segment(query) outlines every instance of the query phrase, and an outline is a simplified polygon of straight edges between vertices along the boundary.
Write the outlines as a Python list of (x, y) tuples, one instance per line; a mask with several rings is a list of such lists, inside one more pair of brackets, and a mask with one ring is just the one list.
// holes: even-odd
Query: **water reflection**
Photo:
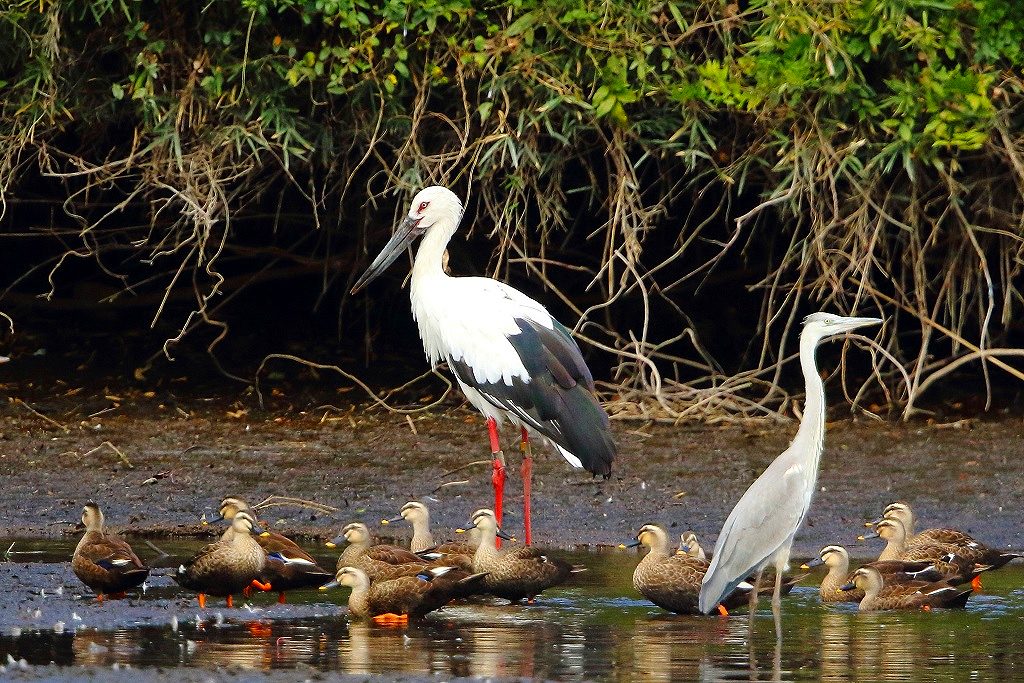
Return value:
[[(197, 623), (193, 610), (173, 588), (149, 592), (133, 610), (181, 615), (178, 629), (163, 625), (103, 629), (69, 625), (66, 633), (12, 629), (0, 638), (0, 660), (25, 657), (29, 662), (108, 666), (115, 663), (139, 666), (233, 667), (250, 670), (289, 669), (337, 671), (364, 676), (398, 672), (438, 676), (511, 677), (617, 681), (738, 680), (907, 681), (966, 678), (1024, 680), (1024, 655), (1019, 648), (1018, 627), (1024, 615), (1024, 592), (1012, 590), (1024, 582), (1024, 571), (1012, 567), (992, 579), (988, 594), (975, 597), (966, 611), (949, 611), (859, 614), (853, 605), (821, 606), (812, 587), (799, 587), (784, 605), (784, 641), (777, 650), (769, 611), (759, 615), (754, 642), (748, 642), (745, 613), (728, 618), (667, 615), (633, 595), (622, 561), (590, 558), (592, 582), (548, 594), (532, 606), (467, 605), (447, 608), (423, 623), (397, 628), (348, 621), (343, 610), (327, 604), (305, 609), (326, 615), (271, 619), (286, 612), (264, 611), (258, 619), (246, 619), (243, 610), (234, 611), (225, 622), (211, 616)], [(80, 600), (71, 604), (89, 624), (99, 610), (87, 611)], [(316, 592), (296, 595), (296, 602), (323, 600)]]

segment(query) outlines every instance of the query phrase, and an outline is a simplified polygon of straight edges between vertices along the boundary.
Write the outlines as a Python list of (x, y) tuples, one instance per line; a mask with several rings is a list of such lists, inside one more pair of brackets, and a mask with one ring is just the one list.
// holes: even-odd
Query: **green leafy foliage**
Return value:
[[(987, 201), (994, 183), (1021, 182), (1020, 114), (1024, 60), (1024, 4), (1013, 0), (667, 0), (210, 0), (198, 4), (141, 0), (13, 0), (0, 9), (0, 106), (5, 144), (0, 156), (0, 188), (15, 192), (26, 154), (52, 144), (78, 173), (67, 182), (120, 190), (138, 201), (182, 200), (186, 208), (171, 237), (146, 230), (129, 240), (141, 258), (163, 258), (194, 242), (206, 252), (192, 257), (219, 286), (208, 263), (220, 256), (209, 227), (283, 181), (309, 202), (313, 213), (365, 206), (367, 194), (439, 181), (480, 185), (482, 211), (497, 231), (526, 233), (521, 218), (529, 210), (543, 252), (555, 231), (572, 231), (570, 200), (601, 208), (608, 215), (599, 276), (608, 302), (631, 276), (655, 290), (647, 274), (667, 265), (657, 260), (645, 264), (644, 239), (666, 221), (680, 239), (673, 258), (686, 259), (693, 244), (750, 245), (757, 222), (740, 221), (747, 234), (697, 240), (710, 218), (665, 218), (681, 204), (723, 197), (709, 212), (731, 225), (738, 202), (752, 208), (764, 200), (794, 233), (779, 232), (766, 277), (747, 286), (786, 289), (793, 297), (766, 295), (765, 320), (775, 318), (777, 306), (797, 306), (803, 292), (850, 308), (842, 283), (874, 283), (912, 311), (944, 311), (957, 331), (971, 318), (991, 323), (995, 302), (985, 296), (954, 305), (942, 276), (955, 266), (976, 274), (978, 264), (999, 263), (1002, 320), (1021, 304), (1013, 279), (1019, 268), (1020, 205)], [(995, 216), (1008, 216), (979, 237), (972, 230)], [(627, 346), (629, 335), (609, 334), (608, 343)], [(908, 242), (908, 225), (923, 235)]]

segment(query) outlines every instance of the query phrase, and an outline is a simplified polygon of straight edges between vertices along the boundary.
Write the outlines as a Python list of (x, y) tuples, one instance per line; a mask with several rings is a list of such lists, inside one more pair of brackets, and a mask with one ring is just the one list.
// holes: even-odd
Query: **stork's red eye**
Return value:
[(418, 212), (422, 213), (428, 206), (429, 202), (424, 201), (420, 203), (418, 210)]

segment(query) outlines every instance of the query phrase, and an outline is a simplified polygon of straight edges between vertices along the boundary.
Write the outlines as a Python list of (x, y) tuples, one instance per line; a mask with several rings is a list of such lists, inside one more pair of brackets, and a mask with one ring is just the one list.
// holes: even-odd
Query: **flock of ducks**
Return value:
[[(230, 608), (236, 593), (250, 594), (250, 590), (277, 591), (283, 604), (287, 590), (318, 587), (322, 590), (344, 585), (353, 589), (348, 600), (350, 615), (387, 623), (419, 617), (459, 599), (486, 594), (514, 602), (530, 600), (546, 589), (559, 584), (581, 569), (530, 546), (501, 551), (496, 538), (511, 538), (499, 529), (493, 510), (481, 509), (472, 514), (469, 542), (434, 543), (429, 526), (429, 510), (419, 501), (404, 505), (399, 516), (384, 523), (406, 520), (413, 524), (414, 534), (411, 549), (372, 543), (369, 529), (362, 522), (350, 523), (327, 546), (332, 548), (347, 541), (333, 574), (319, 566), (316, 560), (286, 536), (261, 529), (254, 512), (241, 498), (231, 497), (222, 500), (218, 514), (231, 524), (218, 541), (208, 545), (178, 567), (171, 577), (182, 587), (197, 592), (200, 607), (205, 607), (207, 596), (223, 597)], [(86, 531), (73, 553), (72, 570), (99, 597), (124, 597), (125, 592), (142, 584), (151, 571), (119, 536), (105, 530), (103, 514), (97, 505), (89, 502), (81, 515)]]
[[(382, 523), (410, 522), (413, 532), (410, 548), (372, 543), (369, 527), (359, 522), (349, 524), (327, 546), (332, 548), (347, 542), (333, 573), (321, 568), (313, 557), (284, 535), (262, 530), (253, 511), (241, 498), (229, 497), (220, 502), (219, 515), (231, 524), (221, 537), (179, 566), (171, 577), (181, 586), (197, 593), (200, 606), (205, 608), (206, 596), (224, 597), (231, 607), (234, 594), (276, 590), (283, 604), (286, 591), (305, 588), (351, 587), (348, 603), (351, 616), (390, 623), (424, 615), (457, 600), (485, 594), (515, 602), (531, 599), (582, 569), (532, 547), (501, 550), (497, 538), (509, 538), (498, 526), (493, 510), (481, 509), (472, 515), (467, 542), (436, 543), (430, 529), (430, 514), (425, 504), (414, 501), (403, 506), (399, 515)], [(878, 559), (851, 571), (849, 553), (841, 545), (828, 545), (801, 569), (822, 565), (828, 569), (818, 590), (823, 603), (857, 602), (861, 611), (965, 606), (973, 590), (980, 588), (980, 574), (1003, 566), (1021, 555), (992, 548), (953, 528), (935, 528), (915, 533), (915, 517), (909, 504), (900, 502), (887, 506), (880, 518), (867, 524), (875, 530), (858, 538), (881, 537), (887, 544)], [(699, 614), (698, 597), (710, 560), (693, 532), (683, 533), (678, 549), (673, 551), (665, 528), (647, 523), (626, 547), (644, 546), (649, 549), (632, 574), (635, 590), (659, 607), (679, 614)], [(103, 600), (104, 596), (118, 597), (143, 583), (150, 571), (122, 538), (104, 530), (103, 512), (91, 502), (83, 508), (82, 519), (86, 530), (71, 559), (74, 573)], [(751, 601), (752, 591), (765, 596), (774, 592), (774, 575), (758, 586), (752, 576), (726, 595), (717, 609), (722, 615)], [(784, 576), (780, 592), (787, 595), (806, 574)]]
[[(980, 574), (1003, 566), (1021, 555), (989, 547), (962, 531), (948, 528), (935, 528), (915, 533), (913, 511), (908, 503), (898, 502), (886, 507), (881, 518), (867, 524), (875, 531), (860, 536), (859, 541), (878, 536), (888, 542), (878, 559), (851, 572), (849, 553), (843, 546), (831, 545), (822, 548), (818, 556), (800, 567), (805, 570), (824, 564), (828, 570), (818, 590), (823, 603), (855, 602), (862, 611), (964, 607), (973, 590), (980, 589)], [(679, 549), (673, 554), (665, 529), (649, 524), (641, 528), (631, 546), (643, 545), (651, 549), (635, 569), (633, 580), (635, 589), (653, 603), (669, 611), (684, 614), (700, 614), (697, 596), (710, 563), (692, 531), (683, 535)], [(723, 614), (748, 602), (755, 587), (754, 577), (748, 577), (723, 599), (717, 610)], [(783, 596), (808, 575), (785, 576), (781, 589)], [(768, 595), (774, 591), (774, 577), (769, 575), (757, 589), (759, 595)]]

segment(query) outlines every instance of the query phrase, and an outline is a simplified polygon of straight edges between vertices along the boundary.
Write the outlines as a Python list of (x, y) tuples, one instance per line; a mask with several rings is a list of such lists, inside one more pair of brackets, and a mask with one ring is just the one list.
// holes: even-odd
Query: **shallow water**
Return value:
[[(747, 615), (695, 617), (669, 615), (643, 600), (631, 590), (631, 573), (640, 556), (628, 551), (564, 555), (590, 568), (571, 585), (547, 592), (531, 606), (464, 605), (448, 608), (404, 629), (348, 621), (343, 605), (348, 592), (290, 592), (288, 605), (277, 605), (272, 595), (260, 595), (234, 610), (216, 606), (200, 612), (189, 594), (177, 588), (166, 576), (152, 577), (145, 595), (99, 605), (78, 583), (67, 564), (73, 542), (17, 542), (14, 553), (44, 549), (43, 554), (12, 554), (0, 566), (0, 577), (7, 589), (0, 600), (0, 661), (24, 658), (31, 664), (214, 668), (231, 664), (245, 670), (295, 669), (306, 675), (311, 669), (359, 674), (414, 674), (448, 676), (534, 677), (570, 680), (767, 680), (900, 681), (1024, 679), (1024, 653), (1019, 646), (1024, 613), (1024, 569), (1013, 565), (986, 577), (984, 591), (972, 597), (967, 610), (860, 614), (851, 606), (823, 606), (818, 602), (814, 576), (784, 601), (784, 641), (776, 653), (770, 611), (760, 612), (752, 649), (747, 643)], [(160, 543), (169, 552), (187, 553), (199, 543)], [(9, 546), (0, 541), (0, 554)]]

